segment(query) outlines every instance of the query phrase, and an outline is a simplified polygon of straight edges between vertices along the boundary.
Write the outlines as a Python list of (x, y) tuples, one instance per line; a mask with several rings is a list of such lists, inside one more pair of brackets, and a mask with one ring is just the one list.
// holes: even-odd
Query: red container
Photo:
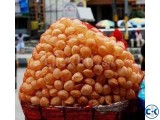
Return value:
[(95, 111), (94, 118), (94, 120), (116, 120), (117, 118), (116, 117), (117, 113), (115, 112), (108, 112), (104, 113)]
[(93, 108), (87, 107), (89, 108), (83, 108), (77, 107), (79, 108), (74, 108), (70, 107), (72, 108), (67, 108), (66, 111), (66, 115), (64, 116), (66, 116), (65, 120), (92, 120), (93, 112)]
[(34, 106), (29, 103), (21, 102), (21, 107), (22, 105), (23, 112), (25, 116), (26, 120), (41, 120), (42, 117), (41, 116), (40, 109), (42, 108), (38, 106)]
[[(120, 111), (118, 112), (113, 112), (109, 111), (105, 112), (95, 111), (97, 110), (93, 107), (61, 107), (52, 107), (44, 108), (39, 106), (35, 106), (30, 103), (21, 102), (21, 104), (25, 117), (26, 120), (119, 120), (118, 115), (118, 113), (120, 113)], [(122, 106), (118, 106), (114, 107), (117, 108), (114, 110), (116, 110), (123, 106), (121, 105)]]
[(54, 107), (52, 108), (42, 108), (42, 116), (43, 120), (64, 120), (64, 111), (63, 107), (59, 108)]

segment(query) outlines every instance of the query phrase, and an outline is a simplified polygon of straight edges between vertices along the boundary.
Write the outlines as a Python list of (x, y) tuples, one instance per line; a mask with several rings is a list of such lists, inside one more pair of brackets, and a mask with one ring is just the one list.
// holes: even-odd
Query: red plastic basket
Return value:
[(41, 112), (42, 116), (42, 119), (47, 120), (64, 120), (64, 112), (63, 107), (59, 108), (58, 108), (52, 107), (54, 108), (42, 108), (42, 114)]
[(70, 107), (66, 109), (66, 111), (65, 120), (92, 120), (93, 112), (93, 108), (89, 107), (90, 108), (83, 108), (79, 107), (73, 108), (75, 107)]
[(30, 103), (26, 103), (21, 101), (21, 104), (25, 117), (26, 120), (114, 120), (118, 119), (117, 117), (118, 113), (119, 113), (127, 107), (127, 105), (125, 106), (126, 103), (120, 103), (114, 104), (110, 106), (85, 107), (61, 107), (63, 106), (52, 107), (44, 108), (39, 106), (35, 106)]
[(94, 120), (116, 120), (117, 113), (115, 112), (110, 112), (104, 113), (95, 111), (94, 118)]
[(25, 119), (28, 120), (41, 120), (42, 117), (40, 111), (40, 107), (38, 106), (34, 106), (29, 103), (27, 103), (21, 102), (21, 105), (23, 110), (24, 116), (25, 114)]

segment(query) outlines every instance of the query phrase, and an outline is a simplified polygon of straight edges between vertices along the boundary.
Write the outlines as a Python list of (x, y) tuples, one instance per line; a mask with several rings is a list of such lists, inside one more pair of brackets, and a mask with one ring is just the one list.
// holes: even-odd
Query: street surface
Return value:
[(17, 90), (15, 92), (15, 120), (25, 120), (25, 119), (21, 106), (19, 102), (18, 95), (18, 91), (23, 79), (23, 76), (26, 68), (17, 68)]

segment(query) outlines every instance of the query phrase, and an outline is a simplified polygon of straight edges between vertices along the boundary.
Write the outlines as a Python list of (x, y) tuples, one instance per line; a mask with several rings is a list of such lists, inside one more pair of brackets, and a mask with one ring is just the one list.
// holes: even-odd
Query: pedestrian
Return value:
[(20, 33), (17, 38), (17, 52), (20, 53), (24, 53), (24, 49), (25, 45), (24, 41), (24, 37), (22, 33)]
[(112, 32), (110, 36), (114, 36), (115, 37), (117, 42), (120, 41), (124, 43), (126, 50), (128, 48), (128, 44), (123, 38), (123, 36), (120, 30), (119, 29), (115, 29), (113, 33)]
[(129, 40), (130, 43), (130, 47), (134, 48), (135, 46), (136, 35), (134, 29), (132, 32), (131, 30), (130, 39), (129, 37), (130, 41)]
[(136, 37), (137, 47), (142, 47), (144, 43), (144, 38), (143, 40), (142, 35), (140, 31), (141, 30), (137, 30), (135, 33)]
[(145, 71), (145, 44), (143, 44), (143, 46), (141, 48), (141, 53), (142, 57), (141, 68), (142, 71)]

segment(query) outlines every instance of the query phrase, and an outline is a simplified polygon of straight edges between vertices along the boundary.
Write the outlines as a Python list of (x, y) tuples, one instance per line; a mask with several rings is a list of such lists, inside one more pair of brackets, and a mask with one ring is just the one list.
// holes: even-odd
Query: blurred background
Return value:
[(18, 91), (19, 87), (22, 82), (24, 72), (27, 65), (27, 62), (31, 56), (32, 51), (38, 42), (41, 35), (49, 26), (51, 24), (62, 17), (77, 18), (81, 20), (89, 23), (95, 26), (103, 32), (109, 37), (117, 28), (122, 34), (122, 39), (124, 39), (128, 45), (127, 49), (134, 55), (136, 63), (141, 65), (142, 57), (141, 52), (141, 48), (145, 42), (145, 0), (15, 0), (15, 66), (16, 64), (15, 71), (16, 71), (15, 78), (15, 86), (16, 92), (15, 96), (16, 102), (16, 120), (24, 120), (24, 116), (21, 109), (18, 99)]

